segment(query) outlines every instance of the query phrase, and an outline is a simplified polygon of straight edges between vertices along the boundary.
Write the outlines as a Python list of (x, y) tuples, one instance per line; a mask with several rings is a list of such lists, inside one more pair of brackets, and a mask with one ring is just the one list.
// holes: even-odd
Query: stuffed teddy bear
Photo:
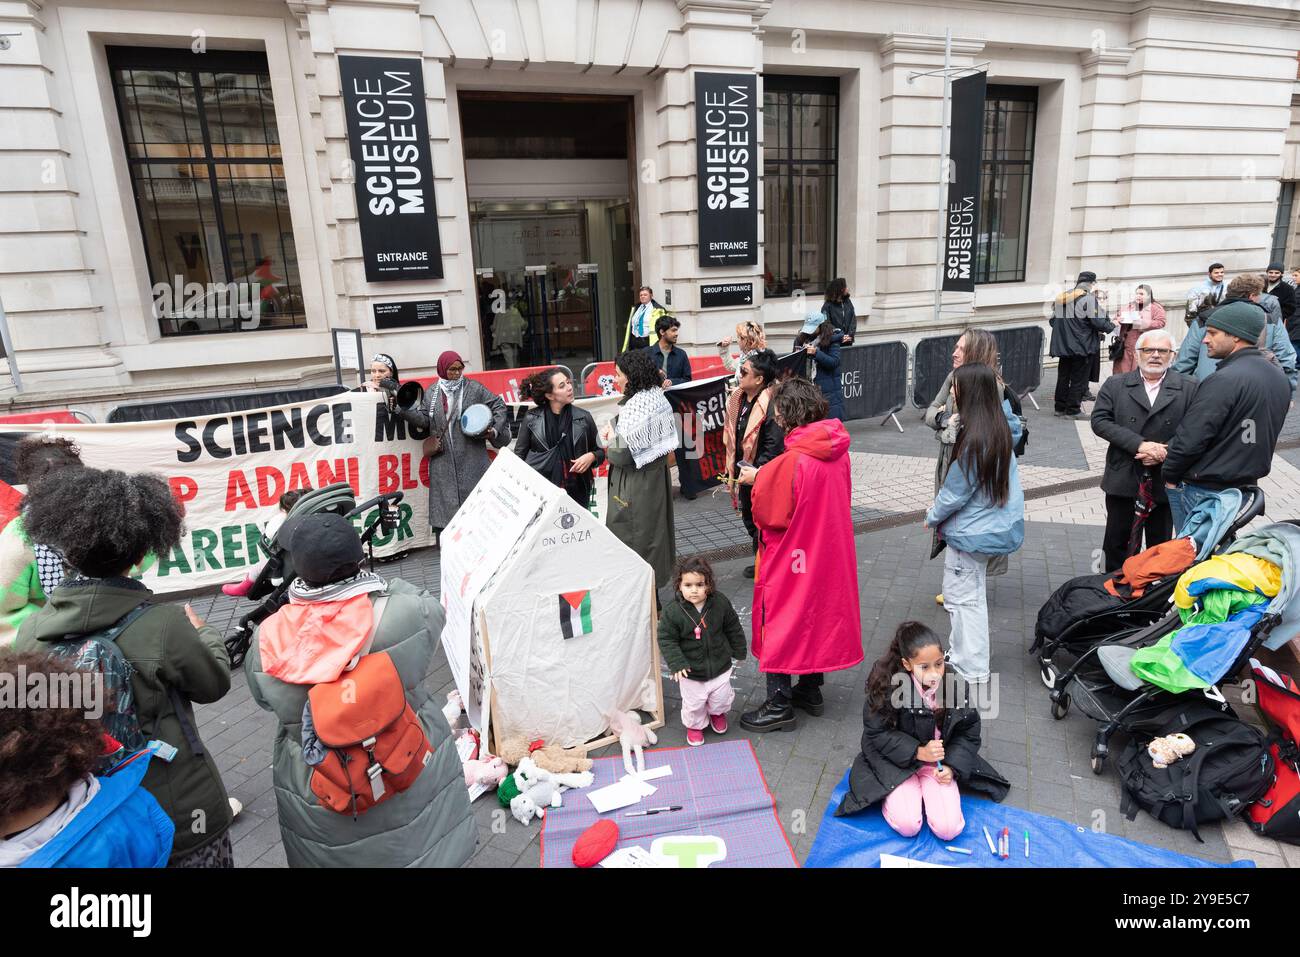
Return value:
[(540, 741), (529, 741), (522, 735), (512, 735), (500, 741), (498, 747), (500, 757), (511, 767), (517, 767), (524, 758), (531, 758), (539, 768), (556, 773), (567, 773), (589, 771), (593, 766), (593, 762), (579, 748), (567, 749), (555, 745), (541, 746)]
[(548, 745), (532, 752), (529, 756), (539, 768), (558, 774), (589, 771), (594, 765), (593, 761), (585, 756), (578, 748), (568, 749), (553, 745)]
[[(652, 730), (642, 725), (639, 717), (634, 711), (620, 712), (615, 711), (606, 716), (611, 733), (618, 735), (622, 747), (624, 767), (628, 774), (633, 775), (644, 772), (645, 767), (642, 749), (646, 744), (657, 744), (657, 737)], [(636, 769), (633, 768), (632, 757), (633, 752), (636, 757)]]
[(463, 766), (466, 787), (471, 787), (477, 784), (490, 784), (494, 787), (498, 786), (509, 773), (506, 764), (498, 757), (487, 755), (487, 760), (467, 760)]
[(523, 735), (513, 735), (498, 741), (498, 754), (509, 767), (516, 767), (521, 760), (529, 756), (531, 744)]
[(1153, 739), (1148, 746), (1148, 752), (1152, 760), (1154, 768), (1164, 768), (1180, 759), (1189, 755), (1195, 750), (1196, 746), (1193, 740), (1187, 735), (1183, 733), (1177, 733)]

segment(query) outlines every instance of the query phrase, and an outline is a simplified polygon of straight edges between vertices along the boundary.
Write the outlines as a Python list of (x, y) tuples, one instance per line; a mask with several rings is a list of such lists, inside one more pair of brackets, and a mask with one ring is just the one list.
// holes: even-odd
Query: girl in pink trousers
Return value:
[(965, 824), (961, 806), (961, 790), (972, 790), (1001, 802), (1010, 786), (980, 755), (980, 715), (974, 708), (956, 705), (964, 699), (964, 683), (945, 672), (945, 654), (938, 636), (922, 623), (911, 621), (900, 624), (886, 653), (873, 666), (867, 682), (862, 749), (850, 772), (849, 790), (836, 813), (841, 817), (883, 802), (883, 816), (894, 830), (907, 837), (916, 836), (926, 822), (936, 838), (946, 842), (960, 835)]

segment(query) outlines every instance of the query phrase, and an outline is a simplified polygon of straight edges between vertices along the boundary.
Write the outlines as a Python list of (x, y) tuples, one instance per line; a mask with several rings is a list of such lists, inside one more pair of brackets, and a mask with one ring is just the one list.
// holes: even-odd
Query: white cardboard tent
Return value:
[(663, 702), (654, 613), (655, 594), (653, 569), (561, 490), (546, 481), (507, 449), (503, 449), (441, 536), (441, 592), (447, 620), (441, 639), (470, 720), (494, 752), (501, 739), (518, 734), (564, 747), (608, 744), (606, 714), (612, 710), (640, 709), (654, 714), (653, 728), (663, 724)]

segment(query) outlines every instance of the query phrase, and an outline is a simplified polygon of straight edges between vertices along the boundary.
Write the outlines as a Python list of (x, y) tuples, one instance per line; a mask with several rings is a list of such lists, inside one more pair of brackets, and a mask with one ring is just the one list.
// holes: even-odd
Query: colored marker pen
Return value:
[(1025, 857), (1027, 860), (1030, 856), (1030, 842), (1029, 831), (1027, 827), (1024, 831), (1024, 843)]
[(998, 855), (998, 850), (995, 844), (992, 836), (987, 826), (983, 826), (983, 832), (991, 854), (992, 856), (997, 857)]

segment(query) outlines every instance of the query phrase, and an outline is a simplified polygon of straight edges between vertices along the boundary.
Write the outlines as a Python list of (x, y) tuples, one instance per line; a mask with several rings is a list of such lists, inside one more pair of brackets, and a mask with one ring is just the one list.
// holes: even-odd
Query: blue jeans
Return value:
[(1197, 506), (1203, 499), (1217, 497), (1218, 491), (1186, 483), (1180, 483), (1175, 489), (1166, 488), (1167, 495), (1172, 515), (1173, 527), (1173, 533), (1175, 537), (1179, 536), (1187, 516), (1196, 509)]

